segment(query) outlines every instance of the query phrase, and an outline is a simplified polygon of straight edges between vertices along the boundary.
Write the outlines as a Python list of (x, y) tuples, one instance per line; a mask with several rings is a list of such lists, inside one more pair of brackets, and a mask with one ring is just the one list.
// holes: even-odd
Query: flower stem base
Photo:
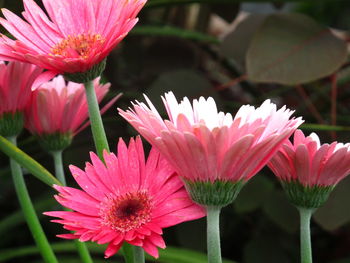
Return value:
[(106, 65), (106, 59), (105, 59), (99, 63), (95, 65), (90, 69), (89, 70), (84, 72), (70, 73), (66, 73), (65, 72), (64, 77), (66, 80), (78, 83), (85, 83), (93, 80), (100, 76), (102, 76), (101, 75), (105, 69)]
[(233, 182), (225, 181), (203, 182), (200, 181), (194, 182), (184, 179), (186, 188), (190, 195), (193, 201), (201, 205), (206, 206), (223, 207), (233, 202), (237, 196), (244, 184), (244, 181)]
[(7, 113), (3, 113), (0, 117), (0, 135), (6, 137), (11, 137), (19, 135), (23, 128), (24, 122), (24, 117), (22, 112), (18, 112), (14, 113), (9, 112)]
[(297, 182), (282, 182), (282, 185), (287, 195), (287, 197), (291, 203), (298, 207), (314, 209), (319, 207), (323, 205), (327, 200), (330, 194), (334, 187), (335, 186), (305, 186)]

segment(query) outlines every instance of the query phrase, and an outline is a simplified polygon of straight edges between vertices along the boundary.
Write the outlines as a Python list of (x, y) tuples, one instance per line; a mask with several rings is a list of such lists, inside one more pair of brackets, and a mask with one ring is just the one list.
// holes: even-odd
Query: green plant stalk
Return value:
[[(66, 181), (64, 172), (64, 168), (62, 158), (62, 152), (64, 151), (52, 151), (51, 154), (54, 160), (55, 172), (56, 177), (61, 181), (64, 186), (66, 186)], [(93, 261), (85, 243), (81, 242), (78, 240), (74, 240), (77, 250), (83, 263), (93, 263)]]
[(93, 137), (98, 156), (99, 156), (102, 161), (103, 159), (103, 150), (107, 150), (109, 153), (109, 147), (106, 134), (104, 128), (97, 99), (93, 83), (92, 81), (91, 81), (84, 83), (85, 87), (88, 104), (89, 115)]
[(300, 214), (300, 241), (301, 259), (301, 263), (312, 263), (312, 247), (311, 243), (310, 224), (311, 216), (312, 216), (314, 209), (307, 208), (303, 208), (299, 207), (298, 209)]
[(13, 144), (2, 136), (0, 136), (0, 150), (8, 156), (30, 172), (33, 175), (43, 182), (50, 186), (54, 184), (61, 185), (61, 182), (59, 181), (49, 172), (41, 165), (36, 161)]
[(62, 185), (66, 186), (66, 182), (63, 165), (62, 156), (62, 151), (52, 151), (51, 154), (53, 158), (54, 162), (55, 170), (55, 175), (57, 178), (62, 184)]
[(221, 253), (220, 238), (220, 234), (219, 219), (220, 215), (221, 207), (215, 206), (208, 206), (206, 207), (207, 213), (207, 245), (208, 263), (222, 263)]
[[(45, 262), (50, 263), (58, 263), (58, 262), (48, 241), (41, 226), (30, 198), (23, 176), (22, 170), (20, 166), (17, 162), (10, 158), (10, 165), (13, 179), (15, 188), (23, 213), (33, 237), (38, 247)], [(16, 146), (16, 137), (10, 137), (9, 140)]]
[(144, 263), (145, 261), (145, 256), (143, 248), (138, 246), (135, 246), (133, 247), (134, 251), (134, 263)]
[[(103, 155), (103, 151), (106, 150), (110, 152), (108, 143), (107, 138), (103, 124), (97, 99), (93, 83), (92, 81), (89, 81), (84, 84), (87, 98), (88, 104), (89, 115), (91, 128), (96, 149), (99, 157), (103, 162), (104, 160)], [(126, 263), (134, 263), (134, 250), (126, 244), (124, 244), (123, 247), (124, 254), (124, 258)]]

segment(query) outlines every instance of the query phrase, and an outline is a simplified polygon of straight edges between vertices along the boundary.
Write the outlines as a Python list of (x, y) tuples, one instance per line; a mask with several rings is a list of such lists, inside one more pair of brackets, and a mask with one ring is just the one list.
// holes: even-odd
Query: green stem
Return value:
[(135, 258), (134, 253), (133, 246), (125, 242), (124, 243), (122, 248), (123, 250), (124, 259), (126, 263), (134, 263)]
[(98, 156), (99, 156), (102, 161), (103, 159), (103, 150), (106, 149), (109, 153), (109, 148), (107, 139), (102, 120), (98, 103), (93, 83), (94, 82), (90, 81), (85, 83), (85, 87), (88, 104), (89, 114), (91, 125), (92, 132), (94, 141)]
[[(93, 137), (98, 156), (102, 160), (104, 160), (103, 155), (103, 150), (107, 150), (109, 153), (109, 147), (106, 134), (104, 128), (99, 108), (98, 102), (95, 91), (94, 86), (92, 81), (84, 83), (85, 87), (88, 104), (89, 115)], [(126, 263), (133, 263), (134, 259), (134, 250), (126, 243), (123, 245), (124, 257)]]
[(208, 263), (221, 263), (222, 261), (221, 255), (220, 238), (220, 234), (219, 219), (220, 215), (221, 207), (213, 206), (208, 206), (206, 207), (207, 211), (207, 245), (208, 259)]
[[(10, 163), (15, 189), (22, 209), (23, 213), (33, 237), (43, 257), (45, 262), (50, 263), (58, 263), (58, 262), (48, 241), (41, 226), (30, 198), (23, 176), (22, 170), (19, 164), (12, 159), (10, 159)], [(16, 137), (10, 137), (9, 140), (16, 146)]]
[(311, 243), (310, 224), (311, 217), (312, 215), (314, 210), (313, 209), (305, 208), (300, 208), (299, 206), (300, 220), (300, 239), (301, 259), (301, 263), (312, 263), (312, 248)]
[(54, 160), (55, 172), (55, 174), (58, 180), (65, 186), (66, 186), (66, 181), (65, 177), (63, 164), (62, 157), (62, 151), (52, 151), (51, 154)]
[(134, 247), (134, 263), (144, 263), (145, 261), (145, 256), (143, 248), (138, 246), (134, 246), (133, 249)]
[[(55, 172), (56, 177), (61, 181), (64, 186), (66, 186), (66, 181), (64, 172), (64, 168), (62, 158), (62, 151), (55, 151), (51, 152), (52, 155), (54, 160)], [(78, 240), (74, 240), (75, 244), (76, 247), (83, 263), (93, 263), (93, 261), (87, 248), (85, 243), (81, 242)]]

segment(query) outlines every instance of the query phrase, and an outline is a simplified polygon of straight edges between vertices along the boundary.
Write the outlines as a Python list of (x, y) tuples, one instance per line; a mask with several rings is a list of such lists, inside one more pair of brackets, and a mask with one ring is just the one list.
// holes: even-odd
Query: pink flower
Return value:
[(73, 212), (61, 211), (48, 212), (44, 213), (61, 219), (52, 221), (63, 224), (66, 230), (76, 231), (72, 234), (57, 235), (61, 238), (78, 239), (84, 242), (90, 240), (102, 244), (109, 243), (104, 256), (109, 257), (116, 253), (124, 242), (141, 247), (152, 256), (158, 257), (157, 247), (166, 248), (162, 236), (162, 228), (172, 226), (182, 222), (196, 219), (204, 216), (203, 210), (189, 199), (182, 183), (167, 162), (162, 158), (156, 150), (152, 149), (146, 162), (141, 140), (138, 136), (135, 141), (131, 139), (128, 149), (121, 138), (118, 144), (118, 156), (104, 152), (104, 158), (106, 165), (93, 153), (91, 153), (92, 164), (86, 163), (85, 172), (74, 166), (69, 167), (76, 181), (83, 190), (68, 187), (54, 186), (60, 192), (56, 197), (57, 201), (64, 206), (73, 210)]
[(9, 113), (13, 114), (17, 112), (23, 112), (28, 102), (29, 102), (32, 90), (32, 87), (39, 78), (42, 73), (42, 69), (33, 65), (25, 63), (15, 62), (11, 62), (7, 64), (0, 62), (0, 116), (5, 113)]
[[(52, 80), (43, 84), (35, 90), (33, 92), (31, 100), (26, 109), (26, 121), (25, 126), (31, 133), (39, 136), (57, 133), (74, 135), (80, 131), (81, 129), (86, 127), (85, 123), (88, 117), (88, 108), (84, 85), (71, 82), (66, 83), (62, 76), (58, 76)], [(110, 85), (109, 83), (104, 85), (100, 84), (98, 77), (93, 83), (98, 101), (100, 102), (108, 92)]]
[(322, 144), (321, 146), (318, 136), (314, 133), (307, 137), (303, 133), (301, 130), (297, 130), (294, 135), (294, 142), (286, 141), (275, 156), (271, 160), (268, 165), (273, 172), (282, 182), (286, 183), (295, 182), (299, 183), (305, 187), (322, 186), (320, 187), (334, 186), (341, 180), (350, 173), (350, 143), (346, 144), (334, 142), (331, 144)]
[(22, 14), (26, 22), (5, 8), (2, 11), (6, 19), (1, 18), (0, 23), (18, 40), (13, 40), (3, 35), (0, 39), (0, 58), (7, 60), (15, 60), (32, 63), (56, 73), (74, 73), (87, 71), (104, 59), (118, 43), (122, 40), (138, 21), (135, 17), (147, 0), (68, 0), (42, 0), (48, 15), (32, 0), (23, 0), (25, 10)]
[(120, 114), (139, 132), (167, 158), (181, 177), (191, 182), (209, 182), (213, 183), (217, 181), (232, 182), (247, 181), (262, 169), (281, 145), (294, 131), (302, 122), (301, 118), (289, 119), (293, 112), (284, 107), (277, 110), (276, 105), (267, 100), (258, 108), (247, 105), (241, 107), (234, 118), (228, 113), (218, 112), (215, 102), (212, 98), (205, 99), (202, 97), (198, 100), (193, 100), (193, 106), (185, 96), (179, 105), (173, 93), (169, 92), (162, 98), (170, 120), (163, 120), (147, 97), (148, 106), (143, 103), (136, 102), (133, 108), (127, 111), (119, 110)]

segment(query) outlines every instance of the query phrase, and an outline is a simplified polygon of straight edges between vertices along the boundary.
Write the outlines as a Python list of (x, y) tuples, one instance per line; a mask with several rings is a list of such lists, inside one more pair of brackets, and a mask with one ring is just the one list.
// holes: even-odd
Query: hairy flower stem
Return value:
[(300, 239), (301, 259), (301, 263), (312, 263), (312, 248), (311, 243), (310, 226), (310, 222), (314, 209), (307, 208), (303, 208), (299, 207), (298, 209), (300, 214)]
[[(12, 159), (10, 159), (11, 170), (15, 188), (23, 213), (33, 237), (41, 254), (43, 258), (46, 263), (58, 263), (58, 262), (48, 241), (40, 224), (39, 220), (37, 216), (28, 192), (23, 176), (22, 170), (19, 164)], [(15, 146), (17, 142), (16, 137), (10, 137), (8, 138)]]
[[(103, 124), (97, 99), (93, 83), (93, 81), (89, 81), (84, 84), (87, 98), (89, 114), (90, 124), (91, 122), (91, 128), (95, 145), (99, 158), (104, 162), (103, 155), (103, 150), (110, 152), (108, 143), (107, 138)], [(135, 258), (134, 255), (134, 250), (128, 244), (124, 244), (123, 247), (124, 254), (124, 258), (126, 263), (133, 263)]]
[[(62, 151), (52, 151), (51, 154), (53, 158), (54, 162), (55, 170), (55, 174), (56, 176), (63, 185), (66, 186), (66, 181), (64, 172), (64, 168), (62, 160)], [(85, 243), (81, 242), (78, 240), (74, 240), (74, 241), (82, 262), (85, 263), (93, 263), (93, 261), (87, 248)]]
[(97, 152), (97, 153), (101, 160), (103, 160), (103, 150), (106, 149), (109, 153), (109, 147), (107, 139), (102, 120), (99, 107), (98, 102), (95, 91), (94, 86), (92, 81), (91, 81), (84, 83), (85, 87), (88, 104), (89, 116), (91, 124), (91, 128), (95, 145)]
[(66, 186), (66, 182), (63, 165), (62, 158), (62, 151), (52, 151), (51, 154), (54, 160), (55, 171), (55, 175), (58, 180), (62, 183), (62, 185)]
[(221, 253), (220, 238), (220, 234), (219, 219), (220, 215), (221, 207), (215, 206), (208, 206), (206, 207), (207, 211), (207, 247), (208, 259), (208, 263), (222, 263)]
[(135, 246), (133, 247), (134, 251), (134, 263), (144, 263), (145, 261), (145, 257), (143, 248), (138, 246)]

